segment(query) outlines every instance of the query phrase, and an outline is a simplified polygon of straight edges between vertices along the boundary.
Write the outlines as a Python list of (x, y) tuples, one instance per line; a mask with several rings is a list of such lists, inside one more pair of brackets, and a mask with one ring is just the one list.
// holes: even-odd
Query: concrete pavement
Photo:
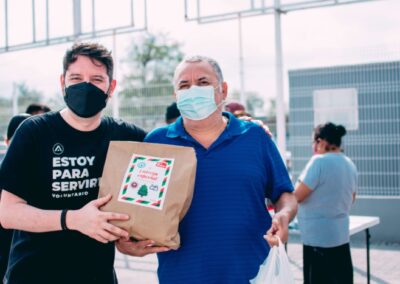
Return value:
[[(386, 283), (395, 284), (400, 283), (400, 243), (374, 243), (372, 235), (370, 254), (371, 283), (388, 284)], [(142, 258), (130, 257), (117, 253), (116, 257), (115, 266), (120, 284), (158, 284), (156, 273), (157, 265), (157, 259), (155, 255), (150, 255)], [(362, 239), (358, 239), (351, 242), (351, 250), (354, 269), (354, 282), (357, 284), (367, 283), (366, 254), (365, 241)], [(296, 283), (302, 283), (303, 279), (302, 274), (302, 246), (298, 237), (291, 237), (288, 247), (288, 253), (292, 268), (295, 277)]]

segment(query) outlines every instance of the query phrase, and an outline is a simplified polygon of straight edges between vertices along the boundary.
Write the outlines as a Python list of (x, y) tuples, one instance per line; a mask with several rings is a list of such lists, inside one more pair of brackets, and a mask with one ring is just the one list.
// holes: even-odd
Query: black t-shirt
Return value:
[[(32, 117), (22, 124), (16, 133), (0, 169), (0, 187), (26, 200), (28, 204), (41, 209), (78, 209), (98, 197), (99, 182), (102, 172), (110, 140), (143, 141), (146, 134), (143, 130), (125, 122), (108, 117), (103, 117), (100, 126), (93, 131), (87, 132), (78, 131), (65, 122), (58, 111)], [(113, 243), (103, 244), (76, 231), (60, 231), (44, 233), (33, 233), (15, 230), (6, 277), (10, 283), (114, 283), (113, 265), (115, 251)]]
[(1, 282), (5, 274), (5, 273), (7, 266), (11, 241), (13, 231), (11, 230), (7, 230), (0, 226), (0, 282)]

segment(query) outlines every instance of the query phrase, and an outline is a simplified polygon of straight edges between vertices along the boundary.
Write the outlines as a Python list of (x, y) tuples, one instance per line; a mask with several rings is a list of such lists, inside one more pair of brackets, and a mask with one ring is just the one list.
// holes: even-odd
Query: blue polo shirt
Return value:
[(284, 164), (274, 143), (261, 127), (253, 123), (239, 120), (229, 113), (223, 114), (230, 119), (228, 125), (216, 141), (207, 149), (192, 138), (184, 129), (181, 117), (173, 124), (155, 130), (148, 134), (144, 141), (150, 142), (194, 147), (197, 158), (197, 168), (194, 194), (191, 206), (180, 225), (181, 247), (177, 250), (158, 254), (159, 265), (158, 274), (160, 284), (199, 283), (215, 284), (246, 283), (256, 275), (260, 266), (269, 253), (269, 247), (263, 236), (270, 227), (271, 219), (265, 207), (265, 196), (275, 202), (283, 192), (292, 192), (293, 188)]

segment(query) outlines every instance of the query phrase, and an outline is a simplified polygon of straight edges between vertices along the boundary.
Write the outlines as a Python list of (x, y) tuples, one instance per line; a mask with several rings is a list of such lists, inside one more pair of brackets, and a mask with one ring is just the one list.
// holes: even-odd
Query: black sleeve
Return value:
[(111, 140), (133, 141), (142, 142), (147, 134), (147, 132), (142, 129), (131, 123), (129, 123), (120, 119), (116, 120), (114, 120), (116, 127), (114, 127), (114, 133), (111, 138)]
[(27, 201), (28, 201), (29, 186), (30, 182), (35, 178), (35, 154), (37, 153), (35, 144), (36, 140), (34, 136), (34, 122), (28, 119), (29, 120), (23, 122), (16, 132), (8, 149), (5, 157), (1, 165), (0, 172), (0, 188), (12, 193)]
[(129, 124), (129, 125), (132, 129), (134, 134), (132, 138), (130, 140), (134, 141), (143, 142), (145, 137), (147, 134), (148, 133), (144, 130), (132, 124)]

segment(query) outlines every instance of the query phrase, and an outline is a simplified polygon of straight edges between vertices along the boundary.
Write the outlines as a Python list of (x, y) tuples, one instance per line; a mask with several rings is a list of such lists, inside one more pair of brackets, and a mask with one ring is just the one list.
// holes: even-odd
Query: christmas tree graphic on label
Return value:
[(168, 185), (173, 167), (174, 159), (172, 158), (163, 158), (148, 156), (133, 154), (124, 177), (122, 185), (118, 197), (118, 201), (124, 202), (132, 204), (161, 210), (163, 206), (164, 200), (168, 189)]

